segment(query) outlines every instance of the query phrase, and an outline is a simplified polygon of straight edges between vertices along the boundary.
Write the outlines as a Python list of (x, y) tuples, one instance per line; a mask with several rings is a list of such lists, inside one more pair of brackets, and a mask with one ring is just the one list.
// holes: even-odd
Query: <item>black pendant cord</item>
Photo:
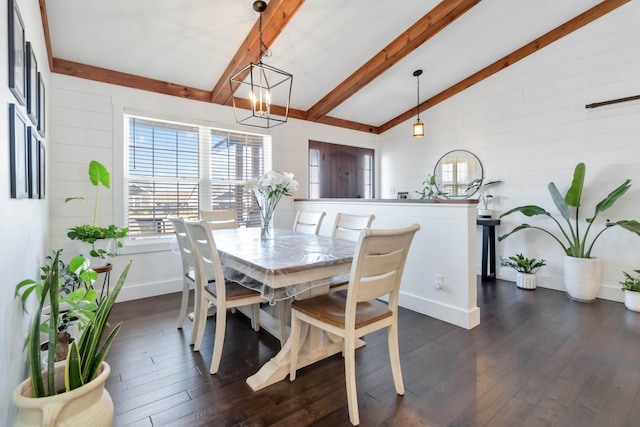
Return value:
[(420, 93), (419, 82), (419, 78), (420, 74), (418, 74), (417, 79), (417, 120), (419, 120), (420, 108), (420, 99), (419, 95)]
[(413, 72), (413, 77), (414, 75), (417, 79), (417, 119), (419, 122), (420, 106), (420, 97), (419, 78), (422, 73), (422, 69), (418, 69)]

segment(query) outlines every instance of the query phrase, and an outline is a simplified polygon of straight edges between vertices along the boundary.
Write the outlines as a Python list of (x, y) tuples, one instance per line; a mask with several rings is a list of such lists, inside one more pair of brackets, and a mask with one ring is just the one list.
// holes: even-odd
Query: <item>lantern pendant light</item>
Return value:
[[(287, 122), (288, 117), (293, 75), (289, 73), (270, 66), (262, 62), (262, 57), (270, 57), (271, 53), (262, 40), (262, 14), (266, 9), (267, 5), (265, 1), (258, 0), (253, 3), (253, 9), (260, 14), (259, 20), (260, 50), (258, 62), (252, 62), (229, 78), (235, 117), (238, 124), (264, 128), (270, 128)], [(233, 95), (239, 90), (240, 99)], [(245, 95), (249, 99), (242, 99)]]
[(413, 126), (413, 138), (419, 138), (424, 137), (424, 126), (423, 122), (421, 122), (419, 114), (420, 114), (420, 96), (419, 81), (419, 77), (422, 73), (421, 69), (416, 70), (412, 73), (417, 79), (417, 119)]

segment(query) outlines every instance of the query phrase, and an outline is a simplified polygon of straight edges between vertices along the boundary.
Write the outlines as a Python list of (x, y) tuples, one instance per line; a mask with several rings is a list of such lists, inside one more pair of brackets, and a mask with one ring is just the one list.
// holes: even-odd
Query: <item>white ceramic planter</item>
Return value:
[(488, 209), (478, 209), (478, 218), (483, 219), (491, 219), (493, 214), (493, 211)]
[(637, 292), (626, 290), (624, 292), (624, 303), (627, 309), (632, 310), (630, 311), (640, 312), (640, 292)]
[(536, 278), (535, 274), (517, 272), (516, 283), (518, 288), (529, 290), (536, 290)]
[(101, 249), (105, 250), (108, 253), (113, 253), (115, 249), (115, 239), (98, 239), (92, 246), (91, 244), (82, 242), (80, 249), (80, 254), (81, 254), (90, 261), (90, 268), (94, 269), (104, 267), (109, 263), (109, 257), (104, 258), (96, 257), (92, 257), (89, 252), (94, 248), (97, 252)]
[[(114, 412), (114, 407), (108, 391), (103, 387), (110, 372), (110, 366), (103, 361), (102, 371), (96, 379), (74, 390), (43, 398), (33, 398), (31, 380), (30, 378), (21, 383), (14, 392), (13, 401), (20, 411), (13, 427), (33, 427), (37, 426), (48, 427), (60, 426), (71, 427), (112, 427)], [(64, 390), (64, 365), (55, 368), (55, 383), (57, 388)]]
[(567, 296), (572, 299), (581, 302), (593, 302), (599, 293), (601, 285), (601, 261), (596, 258), (580, 258), (565, 256), (564, 265), (564, 283)]

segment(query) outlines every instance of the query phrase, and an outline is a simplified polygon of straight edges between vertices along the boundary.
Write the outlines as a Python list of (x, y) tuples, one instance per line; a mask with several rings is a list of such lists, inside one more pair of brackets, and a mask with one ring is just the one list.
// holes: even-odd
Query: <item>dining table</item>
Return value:
[[(337, 277), (348, 278), (356, 248), (356, 242), (319, 235), (301, 233), (283, 229), (273, 229), (270, 237), (263, 239), (259, 227), (216, 230), (212, 233), (223, 264), (235, 273), (229, 279), (257, 290), (271, 304), (289, 299), (304, 299), (328, 292), (330, 283)], [(305, 326), (302, 332), (303, 336), (298, 354), (298, 368), (306, 366), (342, 351), (342, 342), (314, 327)], [(282, 346), (280, 351), (245, 382), (255, 391), (273, 384), (286, 378), (289, 372), (291, 341), (290, 336)], [(278, 335), (278, 327), (266, 328), (273, 335)], [(261, 313), (261, 326), (263, 326), (263, 313)]]

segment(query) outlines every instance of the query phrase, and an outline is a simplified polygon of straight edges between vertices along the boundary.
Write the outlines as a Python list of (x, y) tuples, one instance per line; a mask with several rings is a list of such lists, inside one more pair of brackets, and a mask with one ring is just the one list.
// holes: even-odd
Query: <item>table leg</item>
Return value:
[[(301, 348), (299, 352), (297, 365), (298, 369), (309, 365), (338, 353), (342, 353), (342, 341), (334, 342), (330, 340), (325, 340), (321, 329), (303, 323), (301, 333), (304, 339), (301, 343)], [(290, 363), (291, 337), (289, 337), (278, 354), (271, 359), (264, 365), (260, 369), (257, 373), (247, 378), (246, 382), (255, 392), (282, 380), (288, 376)], [(364, 346), (364, 342), (360, 341), (356, 347)]]
[[(322, 329), (309, 325), (303, 322), (301, 333), (300, 348), (298, 354), (297, 365), (298, 369), (309, 365), (343, 351), (343, 344), (342, 340), (326, 335)], [(262, 389), (268, 386), (285, 379), (288, 375), (290, 370), (291, 336), (289, 336), (278, 354), (261, 367), (257, 373), (247, 378), (246, 383), (255, 391)], [(364, 341), (359, 339), (356, 343), (356, 349), (365, 345)]]

